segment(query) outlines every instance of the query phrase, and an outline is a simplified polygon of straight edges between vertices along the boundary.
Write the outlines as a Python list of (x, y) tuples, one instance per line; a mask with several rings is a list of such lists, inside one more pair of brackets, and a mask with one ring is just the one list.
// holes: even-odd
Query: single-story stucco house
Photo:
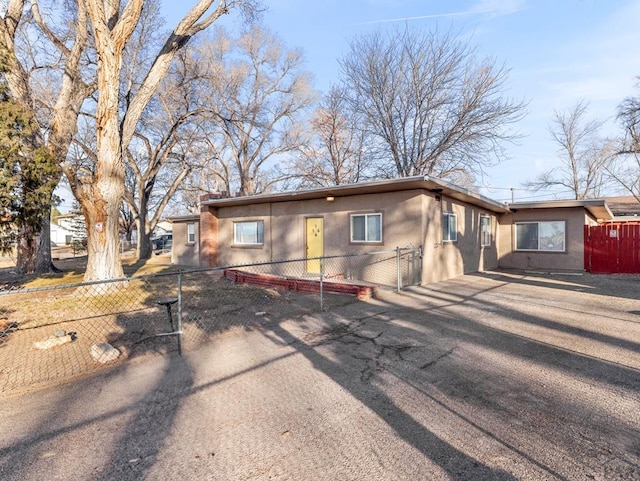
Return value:
[(200, 216), (173, 217), (173, 263), (204, 267), (226, 266), (282, 260), (370, 252), (407, 246), (422, 247), (422, 256), (419, 282), (424, 284), (444, 280), (467, 273), (504, 268), (584, 271), (584, 226), (610, 221), (613, 216), (604, 199), (577, 201), (553, 201), (504, 204), (437, 178), (419, 176), (290, 192), (237, 197), (224, 197), (220, 194), (209, 194), (202, 197)]

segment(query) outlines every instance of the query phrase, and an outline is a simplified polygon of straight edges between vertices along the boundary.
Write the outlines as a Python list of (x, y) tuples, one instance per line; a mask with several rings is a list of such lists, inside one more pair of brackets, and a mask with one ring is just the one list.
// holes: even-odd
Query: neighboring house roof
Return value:
[(619, 196), (615, 197), (609, 197), (605, 198), (606, 201), (614, 215), (618, 217), (636, 216), (640, 216), (640, 202), (633, 196)]
[(609, 220), (613, 218), (613, 214), (610, 209), (605, 199), (590, 199), (586, 200), (561, 200), (545, 201), (523, 202), (508, 203), (509, 209), (513, 211), (528, 209), (542, 209), (565, 208), (571, 208), (580, 207), (586, 209), (595, 219), (602, 220)]
[(52, 222), (50, 224), (50, 231), (53, 235), (53, 233), (57, 233), (59, 235), (72, 235), (73, 231), (69, 229), (64, 226), (58, 225)]
[(53, 222), (50, 222), (50, 229), (53, 230), (69, 232), (71, 232), (68, 228), (63, 225), (60, 225)]
[(160, 229), (165, 231), (166, 233), (170, 233), (172, 230), (172, 224), (170, 220), (162, 220), (157, 223), (156, 228), (156, 229)]
[(417, 189), (423, 189), (433, 192), (442, 194), (460, 201), (475, 205), (497, 213), (502, 213), (510, 211), (504, 204), (448, 182), (428, 176), (411, 177), (335, 186), (281, 193), (263, 194), (239, 197), (210, 199), (202, 201), (202, 205), (212, 205), (217, 207), (228, 206), (236, 206), (275, 202), (283, 202), (299, 200), (309, 200), (333, 197), (334, 198), (366, 194), (376, 194)]

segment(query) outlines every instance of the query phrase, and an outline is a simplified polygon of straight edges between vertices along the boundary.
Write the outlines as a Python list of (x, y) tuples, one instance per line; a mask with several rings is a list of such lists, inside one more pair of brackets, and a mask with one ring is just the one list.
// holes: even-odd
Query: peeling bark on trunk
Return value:
[(92, 198), (85, 197), (81, 200), (81, 204), (87, 228), (87, 247), (88, 259), (84, 280), (88, 281), (121, 278), (125, 276), (120, 260), (120, 255), (118, 231), (119, 205), (122, 198), (122, 193), (119, 194), (117, 181), (110, 181), (97, 183), (92, 191)]
[[(90, 185), (85, 185), (79, 200), (84, 214), (87, 228), (87, 244), (88, 260), (84, 280), (88, 281), (118, 278), (125, 277), (120, 260), (119, 237), (119, 215), (124, 193), (124, 180), (125, 170), (121, 151), (116, 108), (111, 108), (102, 117), (102, 123), (98, 125), (98, 130), (102, 129), (103, 135), (99, 136), (98, 151), (99, 162), (95, 182)], [(114, 102), (117, 106), (117, 90), (110, 95), (105, 95), (105, 91), (113, 87), (106, 87), (101, 92), (101, 100)]]
[(120, 260), (119, 237), (119, 216), (124, 194), (125, 168), (122, 153), (122, 140), (119, 117), (119, 81), (122, 64), (122, 52), (139, 18), (143, 3), (141, 0), (130, 0), (119, 16), (116, 3), (102, 3), (96, 0), (85, 0), (90, 19), (93, 26), (98, 56), (98, 66), (97, 83), (99, 95), (96, 112), (97, 166), (95, 177), (76, 190), (85, 218), (87, 229), (87, 246), (88, 260), (84, 281), (103, 280), (125, 277)]

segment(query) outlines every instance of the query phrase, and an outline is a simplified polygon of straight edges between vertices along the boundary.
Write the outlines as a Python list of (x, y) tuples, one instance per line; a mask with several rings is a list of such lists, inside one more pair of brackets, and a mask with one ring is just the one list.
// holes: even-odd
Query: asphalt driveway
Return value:
[(312, 312), (290, 319), (270, 318), (263, 328), (233, 331), (220, 335), (214, 343), (181, 357), (157, 357), (123, 363), (106, 373), (31, 393), (0, 399), (0, 479), (7, 480), (402, 480), (593, 480), (640, 480), (640, 276), (552, 276), (512, 273), (489, 273), (466, 276), (369, 301), (349, 304), (324, 313)]

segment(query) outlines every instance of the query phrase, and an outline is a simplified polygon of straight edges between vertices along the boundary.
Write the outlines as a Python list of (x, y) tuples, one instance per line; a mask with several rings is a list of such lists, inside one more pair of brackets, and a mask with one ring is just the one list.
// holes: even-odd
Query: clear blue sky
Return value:
[[(323, 91), (339, 78), (338, 58), (348, 51), (350, 41), (356, 36), (377, 29), (402, 27), (405, 23), (413, 28), (455, 30), (476, 46), (480, 56), (491, 56), (511, 69), (508, 86), (510, 97), (528, 101), (528, 114), (518, 127), (525, 137), (509, 150), (510, 160), (491, 170), (485, 179), (482, 193), (499, 200), (511, 200), (511, 187), (516, 188), (515, 200), (540, 198), (540, 194), (532, 194), (518, 189), (523, 182), (552, 167), (557, 161), (556, 147), (550, 139), (549, 128), (554, 110), (565, 111), (581, 99), (591, 100), (591, 117), (610, 118), (611, 129), (617, 104), (626, 96), (640, 92), (635, 86), (636, 77), (640, 75), (640, 0), (321, 0), (265, 0), (268, 9), (263, 18), (263, 24), (278, 34), (288, 47), (300, 47), (305, 53), (307, 70), (314, 74), (316, 89)], [(173, 27), (182, 15), (196, 0), (164, 0), (168, 28)]]

